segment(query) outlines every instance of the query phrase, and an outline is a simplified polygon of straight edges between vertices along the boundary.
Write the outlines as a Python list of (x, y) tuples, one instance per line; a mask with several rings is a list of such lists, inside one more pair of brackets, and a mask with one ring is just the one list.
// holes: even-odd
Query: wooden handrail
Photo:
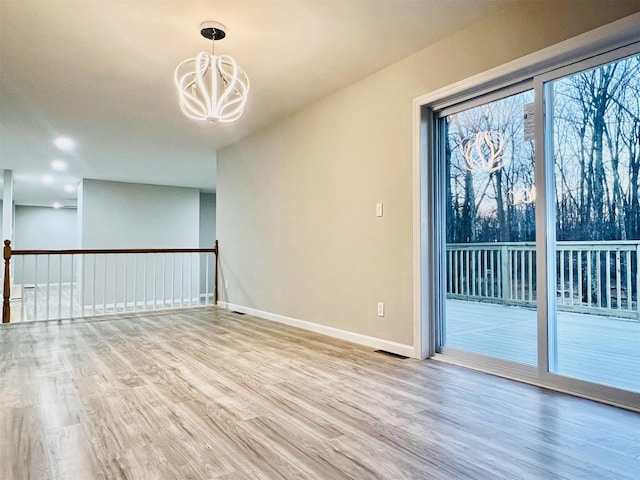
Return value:
[(69, 254), (79, 255), (86, 254), (137, 254), (160, 253), (216, 253), (216, 249), (176, 248), (171, 248), (167, 249), (77, 249), (55, 250), (12, 250), (12, 255), (46, 255)]
[(213, 249), (187, 248), (147, 249), (75, 249), (53, 250), (12, 250), (10, 240), (5, 240), (3, 252), (4, 265), (3, 302), (2, 311), (2, 323), (10, 323), (10, 298), (11, 294), (10, 277), (10, 261), (12, 256), (19, 255), (85, 255), (108, 254), (143, 254), (166, 253), (214, 253), (216, 257), (215, 262), (214, 295), (214, 305), (218, 304), (218, 280), (219, 262), (218, 258), (219, 248), (219, 243), (216, 239)]

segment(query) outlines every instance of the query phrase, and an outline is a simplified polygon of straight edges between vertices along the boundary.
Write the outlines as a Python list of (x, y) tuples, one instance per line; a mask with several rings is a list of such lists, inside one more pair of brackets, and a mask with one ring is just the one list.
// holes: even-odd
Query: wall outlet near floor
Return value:
[(384, 303), (382, 302), (378, 302), (377, 307), (377, 312), (378, 316), (383, 317), (384, 315)]
[(382, 217), (383, 215), (383, 203), (381, 202), (376, 204), (376, 216), (378, 217)]

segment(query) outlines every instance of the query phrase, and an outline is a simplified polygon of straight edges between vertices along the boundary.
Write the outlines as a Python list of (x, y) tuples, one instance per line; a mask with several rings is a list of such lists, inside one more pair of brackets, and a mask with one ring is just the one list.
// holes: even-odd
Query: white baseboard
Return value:
[(414, 347), (411, 345), (407, 345), (336, 328), (281, 315), (263, 311), (226, 302), (219, 301), (218, 306), (232, 311), (236, 311), (272, 321), (285, 324), (331, 337), (352, 342), (360, 345), (382, 350), (396, 354), (414, 358)]

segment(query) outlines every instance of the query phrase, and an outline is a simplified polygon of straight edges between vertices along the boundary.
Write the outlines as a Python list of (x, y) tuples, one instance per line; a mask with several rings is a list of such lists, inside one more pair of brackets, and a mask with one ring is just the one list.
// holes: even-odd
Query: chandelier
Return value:
[(208, 21), (201, 24), (201, 34), (212, 41), (212, 53), (201, 52), (194, 58), (188, 59), (179, 64), (175, 71), (174, 76), (179, 95), (181, 109), (185, 115), (193, 119), (224, 123), (230, 123), (239, 119), (243, 112), (247, 99), (249, 88), (249, 80), (245, 72), (239, 67), (234, 59), (227, 55), (215, 55), (214, 45), (216, 40), (222, 40), (226, 35), (224, 25), (217, 22)]
[(509, 204), (514, 206), (522, 204), (528, 205), (534, 203), (536, 199), (536, 191), (535, 186), (528, 188), (524, 188), (513, 190), (509, 190), (507, 193), (507, 200)]
[(472, 139), (467, 139), (463, 144), (462, 154), (466, 162), (466, 169), (472, 171), (479, 171), (492, 173), (500, 169), (504, 166), (503, 161), (504, 139), (503, 135), (499, 132), (491, 131), (483, 131), (475, 134)]

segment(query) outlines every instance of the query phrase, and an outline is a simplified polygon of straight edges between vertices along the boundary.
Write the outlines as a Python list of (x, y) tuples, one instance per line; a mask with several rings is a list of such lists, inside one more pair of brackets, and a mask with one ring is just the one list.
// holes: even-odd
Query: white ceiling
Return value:
[[(61, 186), (87, 178), (191, 187), (215, 191), (215, 151), (266, 125), (415, 52), (428, 45), (483, 18), (510, 0), (339, 0), (171, 1), (148, 0), (0, 0), (0, 169), (12, 169), (16, 204), (49, 205), (54, 201), (75, 205), (75, 193), (65, 193)], [(188, 119), (180, 112), (173, 80), (174, 67), (183, 60), (210, 48), (210, 42), (199, 35), (199, 24), (206, 20), (216, 20), (227, 25), (227, 38), (216, 44), (216, 52), (232, 55), (247, 73), (251, 82), (250, 96), (243, 118), (231, 125), (201, 123)], [(56, 135), (68, 135), (78, 142), (73, 154), (59, 152), (52, 143)], [(49, 165), (54, 158), (64, 158), (70, 166), (64, 174), (53, 172)], [(52, 185), (43, 185), (42, 176), (46, 173), (55, 175)]]

